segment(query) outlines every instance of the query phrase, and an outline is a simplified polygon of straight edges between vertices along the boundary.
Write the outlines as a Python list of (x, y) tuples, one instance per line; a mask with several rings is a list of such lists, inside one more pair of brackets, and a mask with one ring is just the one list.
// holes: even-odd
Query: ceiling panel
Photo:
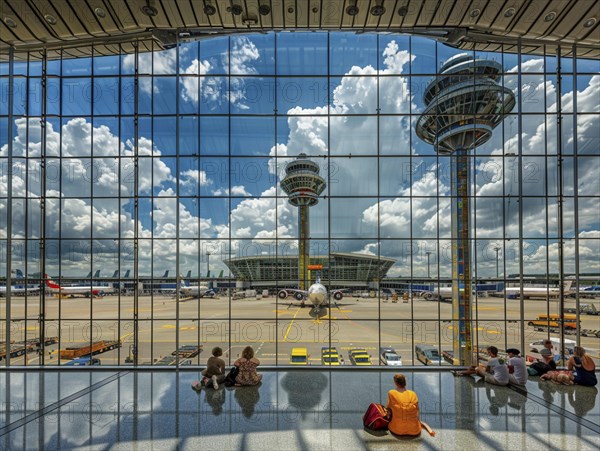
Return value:
[(445, 26), (456, 1), (457, 0), (444, 0), (440, 2), (439, 7), (435, 12), (434, 16), (431, 23), (432, 26)]
[(234, 32), (292, 30), (353, 30), (362, 32), (391, 31), (432, 37), (459, 48), (482, 50), (503, 45), (516, 49), (517, 39), (522, 39), (523, 52), (541, 53), (544, 46), (560, 43), (565, 50), (576, 41), (581, 53), (596, 58), (600, 57), (599, 28), (600, 14), (597, 2), (588, 0), (309, 0), (50, 0), (46, 1), (0, 0), (0, 49), (5, 55), (9, 46), (25, 51), (38, 51), (45, 48), (49, 55), (60, 55), (60, 48), (79, 46), (83, 49), (68, 49), (69, 54), (86, 54), (90, 45), (104, 46), (107, 52), (120, 48), (114, 44), (126, 43), (126, 48), (133, 49), (132, 40), (142, 40), (144, 50), (153, 39), (157, 49), (175, 45), (178, 31), (184, 39)]

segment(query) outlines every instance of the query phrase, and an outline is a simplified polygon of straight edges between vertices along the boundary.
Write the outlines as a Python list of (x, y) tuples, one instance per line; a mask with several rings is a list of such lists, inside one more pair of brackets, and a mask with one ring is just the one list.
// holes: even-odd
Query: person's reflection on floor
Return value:
[(321, 372), (310, 373), (306, 372), (287, 372), (281, 380), (281, 385), (287, 394), (289, 405), (299, 411), (302, 418), (305, 418), (308, 412), (319, 405), (321, 401), (321, 395), (328, 385), (328, 378)]
[(490, 412), (495, 416), (498, 416), (501, 408), (507, 406), (509, 399), (509, 394), (511, 391), (509, 388), (501, 386), (494, 386), (491, 384), (485, 384), (486, 391), (486, 395), (490, 403), (489, 408)]
[(225, 396), (226, 391), (223, 386), (218, 389), (208, 388), (204, 390), (205, 394), (205, 401), (211, 406), (212, 412), (215, 416), (219, 416), (223, 410), (223, 406), (225, 402)]
[(520, 411), (524, 407), (527, 402), (527, 394), (522, 394), (517, 392), (511, 389), (508, 394), (508, 406), (512, 408)]
[(259, 403), (260, 397), (259, 388), (261, 384), (257, 385), (240, 387), (235, 388), (235, 394), (234, 396), (240, 407), (242, 414), (247, 418), (251, 418), (254, 414), (256, 405)]
[(556, 391), (556, 387), (559, 387), (555, 384), (546, 382), (547, 381), (539, 380), (538, 383), (538, 388), (542, 391), (543, 395), (542, 395), (544, 400), (549, 403), (553, 403), (554, 401), (554, 396), (553, 396)]
[(595, 387), (588, 387), (576, 385), (568, 386), (568, 399), (569, 403), (574, 410), (576, 415), (581, 417), (585, 417), (589, 411), (595, 408), (596, 400), (598, 393), (598, 389)]

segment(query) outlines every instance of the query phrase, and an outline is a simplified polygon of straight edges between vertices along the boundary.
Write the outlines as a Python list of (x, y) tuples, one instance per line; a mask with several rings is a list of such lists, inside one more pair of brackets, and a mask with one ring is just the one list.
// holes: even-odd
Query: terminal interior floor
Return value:
[(386, 402), (387, 392), (393, 385), (393, 371), (322, 371), (314, 369), (302, 370), (265, 370), (262, 385), (255, 387), (204, 389), (197, 394), (190, 386), (199, 375), (194, 371), (105, 371), (0, 371), (0, 449), (86, 449), (95, 450), (136, 449), (301, 450), (410, 449), (600, 449), (600, 407), (597, 388), (557, 385), (530, 377), (526, 394), (507, 387), (490, 386), (469, 377), (455, 377), (446, 371), (402, 371), (408, 378), (409, 388), (417, 392), (420, 399), (421, 416), (436, 432), (434, 438), (425, 433), (417, 439), (404, 439), (367, 432), (362, 425), (362, 415), (370, 402)]

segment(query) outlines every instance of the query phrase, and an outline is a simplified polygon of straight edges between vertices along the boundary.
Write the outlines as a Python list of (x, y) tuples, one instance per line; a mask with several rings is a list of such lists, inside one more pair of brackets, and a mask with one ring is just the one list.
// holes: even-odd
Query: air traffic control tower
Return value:
[(471, 286), (470, 203), (471, 169), (470, 150), (487, 142), (492, 135), (493, 130), (515, 106), (515, 98), (512, 91), (498, 84), (502, 67), (497, 61), (474, 59), (470, 54), (460, 54), (450, 58), (441, 67), (439, 73), (429, 84), (424, 93), (425, 109), (417, 121), (416, 132), (421, 139), (434, 147), (439, 155), (449, 156), (451, 171), (452, 214), (451, 219), (452, 255), (454, 356), (460, 365), (471, 365), (473, 360), (471, 327), (472, 321)]
[(319, 174), (319, 166), (314, 162), (308, 159), (306, 154), (301, 153), (297, 158), (286, 166), (286, 175), (281, 181), (281, 187), (288, 196), (288, 200), (290, 204), (299, 208), (298, 215), (299, 249), (299, 289), (303, 290), (307, 290), (309, 285), (308, 280), (309, 251), (310, 231), (309, 208), (317, 204), (319, 197), (326, 187), (326, 182)]

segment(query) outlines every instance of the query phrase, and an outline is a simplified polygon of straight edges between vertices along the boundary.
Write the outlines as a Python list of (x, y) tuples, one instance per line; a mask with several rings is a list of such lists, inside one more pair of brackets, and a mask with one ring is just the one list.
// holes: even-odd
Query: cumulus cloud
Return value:
[[(230, 80), (229, 89), (225, 87), (221, 77), (210, 77), (211, 72), (217, 67), (217, 63), (207, 60), (201, 61), (194, 59), (188, 67), (183, 70), (183, 74), (200, 76), (199, 78), (188, 76), (182, 77), (183, 88), (182, 98), (186, 101), (196, 104), (202, 99), (209, 108), (229, 102), (242, 110), (249, 108), (245, 103), (246, 98), (245, 89), (246, 84), (244, 78), (234, 78)], [(231, 51), (221, 53), (221, 65), (232, 74), (241, 75), (252, 75), (257, 73), (252, 63), (260, 58), (260, 54), (255, 44), (247, 37), (231, 37)]]
[(191, 169), (180, 172), (180, 186), (184, 192), (188, 192), (192, 194), (196, 193), (199, 186), (207, 186), (213, 183), (213, 181), (207, 177), (206, 171), (200, 170), (193, 170)]
[[(287, 110), (288, 135), (269, 149), (269, 170), (281, 178), (286, 163), (303, 151), (321, 166), (321, 174), (329, 181), (325, 195), (361, 194), (365, 198), (344, 204), (343, 216), (357, 222), (357, 230), (375, 230), (374, 236), (353, 235), (354, 240), (339, 240), (336, 250), (361, 252), (399, 259), (389, 275), (426, 274), (428, 250), (432, 275), (449, 276), (450, 247), (450, 188), (443, 161), (416, 154), (410, 116), (381, 116), (380, 120), (368, 115), (378, 112), (402, 114), (418, 110), (405, 74), (414, 57), (392, 40), (383, 51), (383, 64), (379, 70), (370, 66), (350, 68), (331, 93), (331, 103), (307, 108), (296, 106)], [(199, 245), (190, 238), (204, 237), (202, 255), (207, 246), (217, 250), (211, 268), (227, 269), (216, 256), (244, 255), (246, 243), (258, 243), (273, 249), (275, 238), (287, 240), (293, 249), (297, 233), (297, 209), (275, 195), (283, 195), (278, 183), (253, 198), (244, 185), (211, 189), (213, 196), (239, 196), (247, 198), (226, 200), (223, 205), (233, 205), (227, 217), (201, 217), (177, 199), (175, 189), (169, 185), (175, 178), (161, 151), (147, 136), (139, 138), (140, 168), (139, 191), (146, 194), (158, 192), (146, 213), (153, 219), (136, 225), (142, 238), (154, 236), (163, 240), (142, 242), (143, 259), (154, 254), (155, 267), (174, 268), (173, 242), (177, 234), (175, 218), (179, 214), (181, 232), (190, 240), (180, 242), (181, 259), (193, 261)], [(129, 205), (113, 207), (89, 202), (90, 180), (94, 180), (94, 196), (130, 196), (133, 184), (115, 174), (131, 174), (134, 142), (122, 141), (105, 126), (94, 127), (83, 118), (74, 118), (55, 130), (51, 123), (46, 126), (47, 156), (63, 158), (64, 166), (58, 169), (57, 183), (49, 184), (47, 196), (66, 197), (63, 210), (69, 218), (48, 217), (50, 229), (75, 236), (112, 235), (120, 223), (122, 237), (132, 237), (134, 228)], [(497, 130), (483, 157), (477, 153), (473, 209), (478, 239), (506, 246), (505, 238), (518, 236), (518, 204), (515, 198), (519, 191), (518, 155), (498, 159), (492, 165), (487, 155), (501, 157), (507, 152), (518, 153), (516, 127), (505, 126), (504, 135)], [(523, 163), (525, 169), (538, 168), (536, 183), (523, 183), (521, 189), (526, 196), (539, 195), (547, 176), (550, 196), (547, 203), (525, 198), (528, 250), (524, 254), (528, 270), (545, 271), (545, 254), (555, 258), (555, 242), (542, 249), (531, 240), (557, 231), (555, 189), (556, 159), (537, 157), (556, 153), (555, 136), (557, 123), (540, 115), (527, 116), (522, 129)], [(219, 61), (195, 60), (184, 71), (182, 97), (187, 102), (207, 101), (244, 103), (242, 86), (229, 93), (211, 73)], [(552, 80), (535, 74), (542, 69), (541, 59), (531, 59), (521, 67), (527, 78), (523, 94), (533, 105), (546, 104), (548, 112), (556, 111), (556, 88)], [(355, 158), (356, 154), (411, 154), (417, 169), (397, 183), (388, 198), (377, 199), (381, 189), (377, 183), (382, 171), (397, 164), (395, 158), (379, 159), (380, 167), (368, 165), (376, 159)], [(597, 202), (592, 198), (580, 198), (578, 211), (582, 262), (593, 258), (598, 225)], [(249, 37), (232, 38), (231, 55), (223, 54), (221, 62), (231, 69), (231, 74), (257, 74), (252, 65), (261, 56)], [(15, 120), (14, 155), (41, 156), (41, 129), (38, 118)], [(580, 110), (600, 113), (600, 76), (594, 75), (581, 90), (562, 94), (563, 110), (572, 109), (575, 96)], [(589, 151), (589, 142), (598, 142), (599, 115), (576, 115), (578, 147)], [(596, 158), (581, 163), (576, 184), (581, 193), (597, 195), (599, 164)], [(176, 72), (173, 50), (154, 55), (153, 63), (148, 54), (140, 60), (141, 71), (162, 74)], [(198, 186), (213, 187), (205, 171), (185, 170), (179, 174), (181, 194), (195, 194)], [(40, 182), (25, 183), (25, 177), (13, 176), (13, 195), (40, 196)], [(335, 239), (346, 222), (325, 213), (328, 230)], [(479, 264), (487, 259), (489, 274), (495, 272), (495, 254), (477, 249)], [(39, 164), (32, 158), (27, 169), (23, 160), (16, 162), (17, 173), (39, 172)], [(516, 67), (505, 80), (505, 85), (517, 91)], [(573, 231), (574, 211), (565, 208), (565, 222)], [(0, 198), (7, 181), (5, 172), (0, 180)], [(90, 173), (92, 140), (95, 172)], [(567, 134), (564, 145), (573, 147), (572, 138)], [(7, 155), (7, 145), (0, 147), (0, 155)], [(407, 246), (401, 239), (414, 238)], [(313, 220), (312, 233), (320, 225)], [(128, 55), (123, 64), (134, 62)], [(377, 92), (395, 93), (378, 97)], [(0, 201), (0, 215), (6, 206)]]
[[(169, 75), (174, 75), (176, 72), (177, 48), (173, 48), (167, 50), (138, 54), (138, 74)], [(148, 94), (152, 93), (156, 94), (160, 93), (159, 87), (152, 83), (152, 78), (148, 77), (141, 77), (139, 82), (142, 91)], [(134, 71), (136, 54), (127, 54), (123, 60), (123, 64), (126, 71), (130, 72)], [(184, 47), (181, 47), (180, 53), (188, 50)]]
[(183, 90), (181, 95), (184, 100), (190, 102), (197, 104), (199, 96), (199, 92), (203, 92), (204, 86), (204, 75), (208, 74), (213, 67), (209, 61), (199, 61), (198, 59), (194, 59), (190, 65), (182, 73), (186, 75), (199, 75), (199, 78), (195, 77), (187, 76), (182, 77)]
[(250, 197), (252, 194), (246, 191), (245, 187), (241, 185), (231, 186), (231, 190), (228, 188), (220, 188), (212, 192), (216, 196), (237, 196)]

